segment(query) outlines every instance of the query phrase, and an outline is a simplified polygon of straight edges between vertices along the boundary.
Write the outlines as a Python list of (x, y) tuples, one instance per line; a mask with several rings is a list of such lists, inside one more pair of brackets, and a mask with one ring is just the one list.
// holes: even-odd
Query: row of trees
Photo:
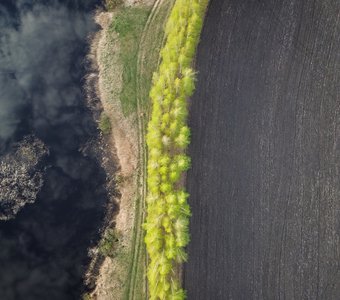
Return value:
[(185, 293), (180, 284), (178, 276), (178, 266), (188, 258), (185, 249), (189, 241), (189, 226), (190, 208), (187, 202), (188, 196), (181, 183), (182, 175), (190, 167), (190, 159), (185, 153), (190, 140), (190, 130), (187, 125), (188, 106), (187, 99), (192, 95), (195, 85), (195, 74), (191, 67), (201, 31), (208, 0), (176, 0), (165, 29), (166, 42), (161, 52), (161, 63), (158, 72), (153, 75), (153, 86), (150, 92), (152, 103), (152, 112), (147, 131), (148, 159), (148, 176), (147, 217), (144, 226), (146, 232), (145, 241), (149, 257), (148, 276), (150, 299), (164, 299), (179, 300), (185, 298)]

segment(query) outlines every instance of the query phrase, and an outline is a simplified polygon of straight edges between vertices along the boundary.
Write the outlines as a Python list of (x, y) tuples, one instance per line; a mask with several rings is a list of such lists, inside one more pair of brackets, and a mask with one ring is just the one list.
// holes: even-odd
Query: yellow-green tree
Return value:
[(158, 72), (154, 74), (152, 87), (150, 94), (152, 105), (151, 117), (148, 126), (146, 139), (148, 148), (147, 184), (148, 190), (147, 201), (147, 217), (144, 225), (145, 233), (145, 241), (148, 253), (149, 261), (147, 273), (150, 299), (175, 300), (185, 299), (185, 292), (181, 287), (178, 276), (178, 266), (187, 260), (187, 254), (185, 248), (189, 242), (189, 220), (191, 213), (187, 200), (189, 195), (183, 189), (181, 185), (182, 174), (187, 171), (190, 166), (190, 159), (186, 154), (186, 150), (190, 142), (190, 130), (187, 124), (188, 106), (187, 101), (194, 91), (195, 85), (195, 74), (192, 65), (202, 26), (208, 0), (176, 0), (165, 28), (166, 41), (161, 53), (161, 62)]

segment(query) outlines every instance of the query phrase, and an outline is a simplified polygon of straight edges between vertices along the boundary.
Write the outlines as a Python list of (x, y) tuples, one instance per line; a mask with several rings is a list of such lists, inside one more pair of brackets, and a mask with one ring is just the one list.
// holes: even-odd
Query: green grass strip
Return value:
[(158, 72), (154, 74), (150, 96), (152, 103), (152, 110), (146, 137), (148, 149), (147, 182), (148, 194), (146, 199), (147, 205), (147, 215), (144, 227), (146, 232), (145, 241), (149, 257), (149, 261), (147, 273), (150, 299), (178, 300), (185, 299), (185, 291), (182, 289), (178, 271), (181, 264), (187, 260), (187, 255), (185, 248), (189, 241), (189, 220), (191, 213), (190, 208), (187, 202), (188, 194), (183, 188), (183, 173), (187, 171), (190, 166), (190, 159), (186, 154), (186, 150), (190, 141), (190, 130), (187, 125), (188, 105), (188, 98), (192, 95), (195, 85), (195, 73), (192, 67), (194, 57), (200, 35), (207, 6), (209, 0), (176, 0), (165, 28), (166, 41), (161, 53), (161, 62)]
[(122, 76), (123, 81), (122, 90), (120, 94), (120, 98), (124, 115), (127, 116), (136, 111), (137, 107), (137, 98), (136, 91), (137, 77), (137, 61), (140, 37), (141, 36), (150, 11), (150, 7), (124, 7), (119, 11), (112, 24), (110, 30), (114, 30), (118, 33), (120, 42), (120, 56), (123, 67), (123, 72)]

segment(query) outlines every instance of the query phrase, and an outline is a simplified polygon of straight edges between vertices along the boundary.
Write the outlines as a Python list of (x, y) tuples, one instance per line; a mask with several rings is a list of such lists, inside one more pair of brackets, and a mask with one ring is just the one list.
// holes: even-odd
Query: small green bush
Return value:
[(91, 296), (87, 293), (85, 293), (84, 295), (83, 293), (82, 300), (91, 300)]
[(110, 119), (107, 115), (107, 114), (103, 112), (100, 117), (99, 124), (99, 128), (104, 135), (110, 134), (111, 132), (112, 126), (111, 128), (111, 123)]
[(110, 11), (114, 10), (117, 7), (123, 3), (123, 1), (121, 0), (106, 0), (106, 9)]
[(119, 236), (115, 230), (113, 229), (108, 229), (104, 234), (104, 235), (99, 244), (98, 250), (101, 255), (111, 257), (115, 257), (117, 252), (118, 244), (119, 240)]

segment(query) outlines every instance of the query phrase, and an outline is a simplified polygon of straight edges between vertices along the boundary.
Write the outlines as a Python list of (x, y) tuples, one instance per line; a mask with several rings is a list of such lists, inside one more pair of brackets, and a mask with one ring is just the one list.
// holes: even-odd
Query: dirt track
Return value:
[(188, 186), (193, 214), (191, 225), (192, 240), (189, 247), (189, 261), (185, 268), (184, 280), (189, 300), (260, 299), (340, 299), (340, 69), (340, 0), (211, 0), (197, 59), (198, 79), (197, 90), (192, 99), (191, 115), (192, 141), (190, 152), (193, 164), (188, 176)]

